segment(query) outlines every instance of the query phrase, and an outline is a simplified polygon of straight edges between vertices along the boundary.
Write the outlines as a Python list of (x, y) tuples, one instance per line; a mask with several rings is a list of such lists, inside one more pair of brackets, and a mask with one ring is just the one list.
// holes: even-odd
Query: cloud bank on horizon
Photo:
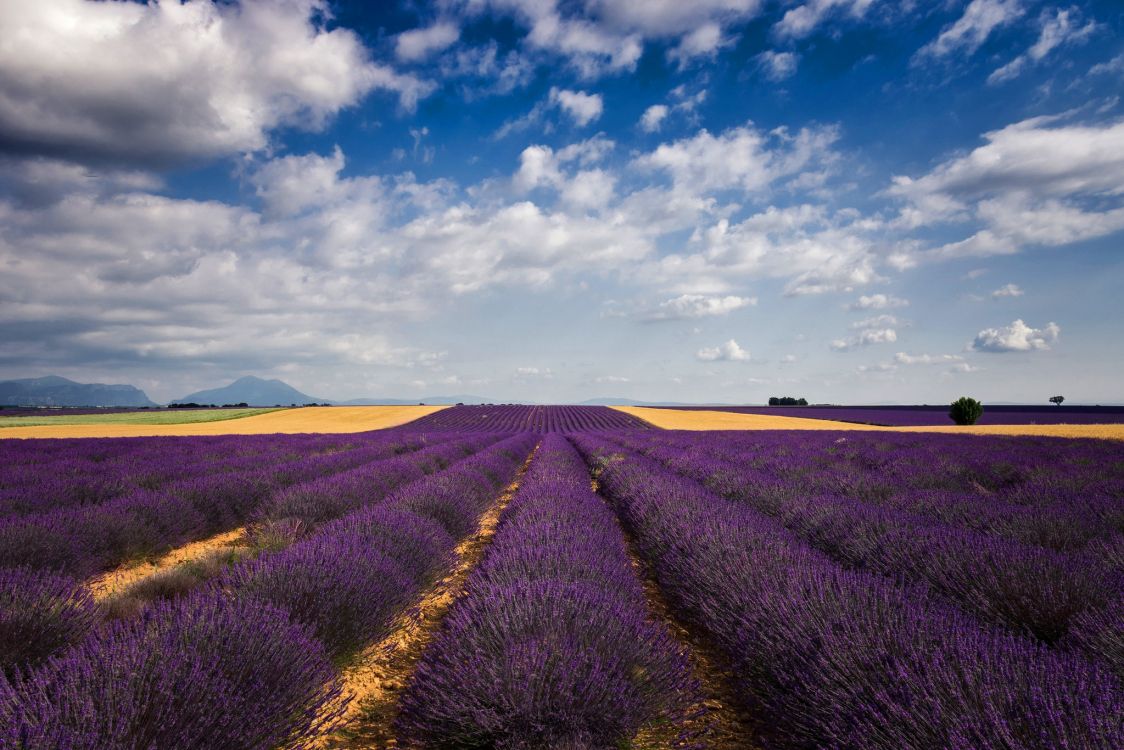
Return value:
[(698, 2), (459, 0), (374, 4), (318, 0), (135, 3), (48, 0), (0, 6), (0, 378), (56, 373), (80, 379), (135, 382), (159, 400), (252, 372), (335, 398), (479, 391), (517, 399), (569, 401), (611, 394), (651, 400), (760, 402), (782, 392), (838, 402), (937, 402), (969, 392), (985, 399), (1041, 401), (1059, 391), (1072, 402), (1120, 400), (1124, 209), (1124, 13), (1114, 1), (974, 0), (936, 4), (882, 0), (702, 0)]

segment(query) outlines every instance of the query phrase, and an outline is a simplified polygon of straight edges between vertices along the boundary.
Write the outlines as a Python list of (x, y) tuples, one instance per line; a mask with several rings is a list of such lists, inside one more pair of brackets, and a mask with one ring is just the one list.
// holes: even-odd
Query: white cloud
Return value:
[(419, 62), (425, 59), (435, 52), (439, 52), (453, 45), (460, 38), (460, 30), (457, 25), (444, 20), (429, 27), (409, 30), (398, 35), (396, 39), (395, 53), (399, 60), (410, 62)]
[(981, 226), (973, 235), (926, 252), (935, 257), (965, 257), (1015, 253), (1025, 246), (1056, 246), (1107, 235), (1124, 227), (1124, 121), (1087, 125), (1057, 125), (1057, 117), (1041, 117), (1023, 121), (984, 135), (987, 143), (962, 156), (952, 158), (920, 178), (895, 177), (889, 193), (909, 201), (896, 222), (899, 226), (916, 227), (974, 219)]
[(808, 165), (829, 163), (835, 159), (832, 147), (839, 137), (838, 129), (833, 127), (803, 128), (794, 135), (782, 130), (766, 134), (748, 125), (729, 129), (716, 136), (704, 129), (692, 137), (661, 145), (655, 150), (636, 158), (635, 164), (643, 168), (667, 172), (677, 187), (696, 194), (710, 191), (735, 188), (748, 191), (760, 190), (776, 180), (802, 172)]
[(1093, 21), (1082, 24), (1080, 11), (1076, 8), (1054, 10), (1052, 14), (1048, 11), (1043, 12), (1040, 20), (1041, 32), (1037, 41), (1023, 54), (1018, 56), (992, 73), (987, 80), (992, 85), (1016, 78), (1028, 64), (1037, 64), (1058, 47), (1068, 44), (1076, 44), (1086, 40), (1099, 26)]
[(883, 314), (850, 323), (850, 328), (855, 329), (864, 329), (882, 327), (895, 327), (899, 325), (899, 319), (892, 315), (887, 314)]
[(1020, 0), (972, 0), (961, 17), (954, 23), (944, 29), (936, 39), (920, 49), (913, 58), (914, 63), (918, 64), (926, 58), (943, 58), (955, 53), (972, 54), (983, 44), (995, 29), (1009, 24), (1024, 14), (1025, 10)]
[(859, 373), (889, 373), (894, 372), (898, 369), (896, 364), (888, 363), (877, 363), (870, 365), (859, 365), (857, 369)]
[(946, 354), (934, 355), (926, 354), (916, 355), (912, 355), (903, 352), (899, 352), (895, 354), (894, 360), (897, 364), (910, 366), (913, 365), (929, 365), (959, 363), (963, 361), (963, 357), (959, 355)]
[(467, 100), (493, 95), (506, 95), (531, 83), (535, 70), (535, 66), (529, 55), (518, 49), (509, 50), (501, 56), (497, 41), (491, 40), (485, 44), (472, 47), (459, 47), (439, 59), (441, 77), (449, 79), (478, 79), (473, 83), (466, 83), (461, 92)]
[(613, 200), (615, 194), (616, 176), (602, 169), (583, 169), (569, 176), (565, 170), (567, 165), (576, 164), (586, 166), (599, 162), (613, 147), (613, 142), (599, 136), (571, 145), (556, 152), (548, 146), (535, 145), (525, 148), (520, 157), (520, 167), (513, 178), (514, 187), (523, 192), (544, 186), (557, 189), (564, 203), (578, 209), (603, 208)]
[(889, 295), (879, 293), (877, 294), (860, 296), (858, 300), (848, 305), (848, 309), (853, 310), (863, 310), (886, 309), (905, 307), (909, 305), (909, 301), (905, 299)]
[(661, 104), (649, 106), (642, 115), (639, 125), (644, 132), (654, 132), (659, 130), (663, 120), (667, 117), (669, 110), (668, 106)]
[(993, 291), (991, 295), (993, 299), (1021, 297), (1026, 293), (1017, 284), (1009, 283)]
[(556, 0), (472, 0), (461, 5), (470, 14), (488, 11), (512, 16), (527, 29), (526, 44), (537, 50), (554, 53), (564, 57), (580, 76), (591, 79), (604, 74), (626, 72), (634, 69), (648, 40), (678, 40), (674, 59), (685, 61), (695, 56), (708, 54), (714, 46), (724, 43), (726, 29), (736, 22), (756, 16), (762, 4), (761, 0), (697, 0), (688, 4), (672, 0), (647, 0), (640, 2), (613, 0), (585, 0), (563, 3)]
[(1124, 52), (1108, 61), (1103, 63), (1099, 63), (1091, 67), (1089, 73), (1090, 75), (1119, 74), (1124, 74)]
[(696, 58), (705, 57), (713, 58), (721, 48), (732, 44), (734, 40), (723, 33), (723, 29), (720, 24), (711, 22), (703, 24), (682, 37), (678, 45), (668, 51), (668, 59), (677, 62), (680, 70)]
[(769, 80), (778, 82), (788, 78), (795, 74), (798, 63), (798, 56), (791, 52), (777, 52), (773, 50), (767, 50), (756, 56), (759, 66)]
[(684, 294), (660, 303), (657, 308), (646, 315), (645, 320), (666, 320), (699, 319), (697, 318), (724, 316), (736, 310), (756, 305), (756, 298), (731, 295), (725, 296), (710, 296), (698, 294)]
[(551, 368), (534, 367), (530, 366), (517, 367), (514, 375), (516, 379), (538, 379), (547, 380), (552, 379), (554, 375)]
[(552, 87), (549, 93), (549, 102), (553, 105), (559, 107), (570, 116), (579, 127), (584, 127), (601, 116), (603, 109), (603, 100), (600, 94), (591, 94)]
[(630, 378), (622, 376), (606, 375), (594, 378), (594, 382), (600, 384), (622, 384), (631, 382)]
[(782, 37), (799, 38), (807, 36), (830, 15), (837, 10), (843, 11), (855, 18), (861, 18), (877, 0), (809, 0), (797, 7), (787, 10), (782, 18), (773, 28), (774, 33)]
[(696, 354), (696, 358), (701, 361), (749, 361), (751, 358), (750, 351), (743, 349), (734, 339), (730, 339), (717, 347), (700, 349)]
[(807, 205), (800, 205), (782, 209), (772, 207), (735, 225), (725, 218), (708, 228), (696, 230), (688, 246), (689, 254), (671, 253), (645, 269), (652, 281), (667, 286), (675, 285), (689, 292), (725, 292), (740, 279), (765, 277), (789, 279), (784, 291), (788, 295), (816, 294), (832, 291), (846, 291), (881, 279), (875, 269), (876, 260), (871, 243), (863, 229), (836, 217), (829, 217), (823, 209)]
[(996, 353), (1048, 350), (1051, 344), (1057, 341), (1061, 328), (1051, 321), (1042, 329), (1033, 328), (1025, 324), (1023, 320), (1017, 319), (1010, 326), (985, 329), (979, 332), (971, 344), (971, 348), (977, 351)]
[(135, 3), (56, 0), (48, 10), (40, 3), (1, 3), (0, 17), (5, 43), (0, 46), (0, 138), (24, 151), (144, 163), (217, 156), (265, 149), (271, 129), (286, 125), (318, 129), (335, 114), (377, 88), (395, 93), (406, 110), (433, 90), (432, 84), (370, 61), (359, 37), (345, 28), (328, 29), (313, 19), (327, 15), (327, 4), (318, 0), (250, 1), (237, 5), (195, 2)]
[(876, 344), (893, 343), (897, 341), (897, 332), (892, 328), (873, 328), (860, 331), (855, 335), (845, 339), (837, 339), (831, 342), (831, 349), (838, 351), (844, 351)]

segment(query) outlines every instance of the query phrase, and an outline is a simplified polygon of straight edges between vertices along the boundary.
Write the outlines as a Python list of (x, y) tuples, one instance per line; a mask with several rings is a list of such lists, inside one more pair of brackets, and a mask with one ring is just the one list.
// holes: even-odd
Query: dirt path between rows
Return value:
[(172, 568), (180, 564), (197, 560), (209, 554), (241, 545), (246, 528), (240, 527), (174, 549), (153, 561), (147, 561), (128, 563), (89, 580), (87, 584), (96, 601), (103, 601), (124, 590), (131, 585), (149, 576)]
[(501, 515), (514, 496), (537, 450), (537, 445), (520, 468), (514, 480), (505, 488), (496, 501), (481, 517), (476, 532), (455, 547), (456, 565), (426, 591), (416, 605), (401, 615), (389, 636), (367, 648), (343, 674), (344, 693), (354, 696), (343, 716), (342, 727), (333, 734), (323, 738), (313, 747), (334, 749), (377, 748), (399, 747), (392, 726), (397, 714), (399, 694), (408, 682), (425, 648), (432, 640), (451, 605), (463, 595), (466, 578), (480, 561), (493, 538)]
[[(740, 708), (732, 687), (732, 675), (724, 657), (701, 635), (685, 626), (673, 614), (664, 593), (637, 552), (634, 540), (614, 513), (625, 542), (628, 554), (635, 573), (642, 583), (649, 612), (655, 621), (662, 623), (687, 657), (692, 675), (700, 685), (701, 701), (690, 707), (682, 721), (641, 729), (628, 746), (640, 750), (669, 750), (677, 748), (705, 748), (709, 750), (751, 750), (760, 746), (755, 737), (755, 724), (753, 717)], [(592, 490), (600, 496), (598, 480), (593, 478)]]

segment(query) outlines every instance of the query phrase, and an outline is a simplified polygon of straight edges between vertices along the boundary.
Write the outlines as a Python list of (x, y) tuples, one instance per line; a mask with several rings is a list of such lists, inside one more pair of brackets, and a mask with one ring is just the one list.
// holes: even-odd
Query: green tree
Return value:
[(1059, 395), (1057, 396), (1053, 396), (1048, 400), (1052, 403), (1059, 406), (1064, 402), (1064, 396)]
[(972, 398), (964, 396), (953, 402), (950, 406), (949, 416), (957, 425), (970, 425), (975, 423), (983, 413), (984, 409), (980, 402)]

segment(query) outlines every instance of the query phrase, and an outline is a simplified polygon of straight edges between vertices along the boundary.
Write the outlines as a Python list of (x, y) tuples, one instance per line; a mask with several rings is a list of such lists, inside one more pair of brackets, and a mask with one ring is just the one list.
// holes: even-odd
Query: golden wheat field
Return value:
[(352, 433), (389, 428), (404, 424), (447, 407), (406, 405), (402, 406), (314, 407), (287, 409), (237, 419), (196, 423), (172, 424), (98, 424), (13, 427), (0, 430), (0, 438), (78, 438), (231, 435), (326, 433)]
[(838, 430), (865, 431), (926, 432), (986, 435), (1013, 435), (1124, 440), (1124, 424), (1052, 424), (955, 426), (957, 425), (887, 427), (830, 420), (701, 410), (680, 410), (665, 408), (637, 407), (611, 407), (649, 422), (662, 429), (703, 431), (712, 430)]

